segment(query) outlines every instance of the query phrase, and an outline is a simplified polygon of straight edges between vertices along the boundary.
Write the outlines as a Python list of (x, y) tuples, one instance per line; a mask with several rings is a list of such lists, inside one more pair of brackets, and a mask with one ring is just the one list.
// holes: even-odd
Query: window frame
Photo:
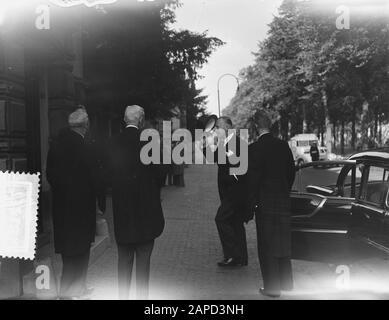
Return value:
[[(334, 186), (339, 187), (339, 179), (346, 167), (354, 167), (355, 170), (358, 163), (354, 160), (325, 160), (323, 161), (319, 161), (306, 163), (300, 166), (296, 166), (296, 180), (300, 190), (302, 189), (301, 186), (302, 185), (301, 178), (301, 171), (306, 168), (313, 167), (316, 165), (335, 165), (342, 166), (342, 168), (338, 175), (337, 179), (335, 182)], [(349, 199), (356, 200), (357, 198), (356, 192), (354, 189), (354, 197), (340, 197), (340, 198)], [(303, 194), (307, 194), (307, 192), (303, 191), (292, 190), (291, 193)], [(338, 196), (326, 196), (326, 198), (339, 198)], [(342, 180), (344, 184), (344, 180), (347, 175), (344, 175)], [(355, 180), (353, 178), (354, 185), (355, 189)], [(362, 178), (361, 183), (362, 185)]]
[(386, 189), (386, 194), (381, 204), (373, 202), (366, 200), (366, 196), (367, 188), (369, 180), (370, 172), (371, 167), (381, 168), (384, 170), (384, 174), (382, 178), (382, 182), (385, 182), (384, 178), (385, 176), (385, 171), (389, 173), (389, 164), (384, 163), (366, 162), (368, 163), (359, 162), (364, 165), (364, 169), (362, 174), (361, 185), (359, 192), (358, 198), (357, 199), (362, 202), (370, 206), (381, 209), (385, 209), (389, 208), (389, 181), (387, 181), (388, 185)]
[[(345, 164), (342, 169), (338, 176), (338, 178), (336, 184), (338, 189), (342, 191), (343, 195), (340, 197), (344, 198), (353, 199), (355, 200), (357, 198), (356, 191), (356, 177), (357, 163), (352, 163), (354, 164)], [(344, 196), (344, 193), (345, 183), (349, 173), (351, 173), (351, 183), (350, 181), (351, 188), (350, 197), (348, 197)]]

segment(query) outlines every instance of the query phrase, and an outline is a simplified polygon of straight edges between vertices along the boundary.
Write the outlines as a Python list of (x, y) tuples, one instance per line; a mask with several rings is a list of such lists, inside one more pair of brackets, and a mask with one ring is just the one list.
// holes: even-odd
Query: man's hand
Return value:
[(203, 136), (200, 147), (203, 148), (209, 147), (212, 151), (213, 152), (217, 149), (218, 143), (218, 138), (215, 132), (213, 132), (205, 136)]
[(256, 204), (252, 207), (248, 208), (247, 212), (246, 213), (244, 221), (246, 224), (250, 222), (250, 221), (254, 219), (255, 213), (256, 213), (258, 209), (259, 211), (259, 206), (260, 205)]
[(211, 134), (206, 137), (206, 142), (208, 146), (213, 146), (211, 145), (217, 146), (218, 142), (218, 137), (216, 133), (217, 132), (212, 132)]

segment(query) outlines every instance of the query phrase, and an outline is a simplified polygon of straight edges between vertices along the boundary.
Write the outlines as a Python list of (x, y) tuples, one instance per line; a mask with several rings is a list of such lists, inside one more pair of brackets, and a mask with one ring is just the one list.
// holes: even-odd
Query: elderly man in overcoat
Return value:
[(267, 115), (262, 113), (257, 113), (255, 117), (255, 123), (259, 138), (256, 142), (249, 146), (248, 185), (249, 192), (250, 214), (255, 213), (259, 259), (264, 286), (260, 290), (261, 294), (272, 297), (279, 297), (282, 290), (289, 291), (293, 289), (293, 282), (291, 262), (291, 223), (290, 218), (291, 206), (289, 194), (295, 178), (295, 167), (292, 153), (287, 143), (272, 136), (270, 132), (271, 121)]
[(84, 108), (79, 108), (68, 117), (69, 127), (61, 131), (58, 136), (51, 144), (47, 161), (47, 178), (52, 190), (52, 202), (53, 228), (55, 251), (62, 256), (63, 267), (60, 288), (60, 298), (81, 298), (87, 293), (86, 281), (91, 244), (94, 242), (96, 225), (96, 192), (98, 181), (98, 166), (85, 140), (89, 125), (88, 114)]
[(136, 278), (137, 298), (143, 300), (148, 298), (149, 289), (150, 261), (155, 239), (160, 236), (164, 228), (164, 220), (160, 196), (161, 177), (160, 172), (161, 167), (153, 164), (145, 165), (140, 156), (142, 146), (147, 142), (142, 142), (140, 138), (145, 119), (144, 109), (139, 106), (135, 105), (126, 107), (124, 121), (126, 126), (123, 132), (109, 141), (107, 163), (109, 182), (112, 187), (112, 194), (115, 238), (118, 246), (118, 261), (119, 295), (120, 300), (127, 300), (129, 297), (133, 265), (136, 260)]

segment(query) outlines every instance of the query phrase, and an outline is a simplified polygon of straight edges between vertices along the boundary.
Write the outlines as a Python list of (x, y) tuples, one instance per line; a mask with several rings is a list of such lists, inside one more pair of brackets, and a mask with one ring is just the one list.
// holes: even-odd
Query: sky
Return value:
[[(213, 114), (218, 114), (217, 84), (219, 77), (226, 73), (230, 73), (239, 76), (239, 71), (255, 62), (252, 52), (257, 51), (258, 43), (266, 38), (269, 24), (277, 13), (282, 0), (182, 0), (183, 6), (176, 10), (177, 21), (173, 26), (177, 29), (187, 29), (192, 31), (203, 32), (207, 30), (209, 35), (223, 40), (226, 44), (213, 53), (207, 64), (199, 71), (204, 78), (198, 81), (197, 88), (204, 88), (204, 94), (208, 95), (208, 111)], [(236, 93), (237, 83), (233, 77), (226, 76), (220, 81), (221, 110), (227, 106)]]

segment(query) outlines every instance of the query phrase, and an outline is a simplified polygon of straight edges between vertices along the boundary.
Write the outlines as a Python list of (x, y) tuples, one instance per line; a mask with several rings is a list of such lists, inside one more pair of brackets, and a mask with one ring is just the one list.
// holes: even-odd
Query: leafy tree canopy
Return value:
[(240, 90), (225, 111), (241, 128), (248, 125), (253, 114), (258, 111), (270, 113), (279, 127), (284, 138), (294, 134), (303, 132), (303, 125), (305, 121), (308, 131), (323, 132), (326, 117), (334, 124), (355, 121), (362, 121), (358, 114), (362, 113), (362, 104), (370, 105), (369, 112), (388, 119), (389, 67), (389, 24), (386, 16), (364, 16), (351, 12), (351, 29), (337, 30), (336, 21), (339, 16), (336, 12), (336, 7), (342, 3), (332, 2), (325, 11), (318, 0), (305, 1), (293, 0), (285, 0), (279, 9), (279, 13), (270, 24), (267, 38), (259, 44), (254, 65), (248, 67), (241, 72), (243, 83)]

